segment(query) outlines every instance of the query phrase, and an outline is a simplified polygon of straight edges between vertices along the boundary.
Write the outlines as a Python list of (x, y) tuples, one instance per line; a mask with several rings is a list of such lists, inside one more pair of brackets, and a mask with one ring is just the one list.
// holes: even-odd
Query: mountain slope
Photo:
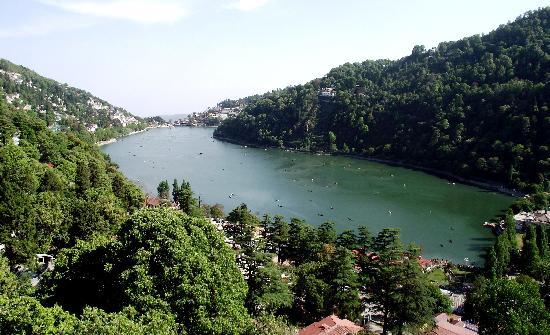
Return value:
[(287, 147), (313, 151), (356, 154), (368, 157), (388, 159), (442, 170), (468, 178), (492, 181), (526, 190), (533, 184), (550, 189), (550, 114), (549, 110), (550, 88), (550, 7), (530, 12), (486, 35), (476, 35), (454, 42), (445, 42), (430, 50), (417, 45), (410, 55), (395, 61), (381, 60), (343, 65), (332, 70), (324, 77), (305, 84), (271, 92), (251, 99), (248, 105), (238, 117), (225, 121), (215, 132), (215, 137), (263, 146)]
[(95, 140), (103, 140), (119, 136), (128, 132), (145, 128), (146, 124), (142, 119), (131, 114), (120, 107), (116, 107), (101, 99), (94, 96), (86, 91), (68, 86), (42, 76), (22, 66), (16, 65), (4, 59), (0, 59), (0, 98), (4, 99), (9, 103), (28, 112), (35, 113), (46, 122), (49, 127), (53, 129), (67, 128), (76, 131), (82, 131), (86, 130), (94, 134)]

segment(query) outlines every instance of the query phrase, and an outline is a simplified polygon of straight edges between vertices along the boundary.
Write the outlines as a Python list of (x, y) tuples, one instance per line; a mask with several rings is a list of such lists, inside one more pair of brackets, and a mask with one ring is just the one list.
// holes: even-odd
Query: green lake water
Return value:
[(374, 233), (385, 227), (400, 228), (403, 242), (413, 242), (421, 246), (425, 257), (443, 258), (462, 263), (468, 258), (470, 264), (482, 265), (483, 250), (493, 242), (492, 233), (481, 225), (506, 208), (514, 199), (508, 196), (466, 185), (450, 183), (446, 180), (418, 171), (345, 157), (322, 156), (271, 149), (246, 148), (212, 139), (213, 129), (184, 127), (168, 129), (154, 129), (121, 139), (102, 148), (120, 168), (125, 175), (151, 194), (156, 194), (156, 187), (161, 180), (167, 179), (171, 185), (174, 178), (189, 180), (196, 195), (205, 203), (221, 203), (227, 212), (244, 202), (259, 215), (266, 213), (301, 218), (314, 226), (326, 221), (334, 221), (339, 231), (365, 225)]

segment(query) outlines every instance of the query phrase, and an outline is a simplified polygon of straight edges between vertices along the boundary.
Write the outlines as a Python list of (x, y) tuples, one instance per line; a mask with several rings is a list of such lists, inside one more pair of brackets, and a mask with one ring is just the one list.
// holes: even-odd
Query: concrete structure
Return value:
[(550, 225), (550, 211), (546, 210), (541, 210), (533, 212), (521, 212), (513, 216), (516, 223), (516, 229), (520, 230), (524, 230), (527, 226), (531, 224), (541, 225)]

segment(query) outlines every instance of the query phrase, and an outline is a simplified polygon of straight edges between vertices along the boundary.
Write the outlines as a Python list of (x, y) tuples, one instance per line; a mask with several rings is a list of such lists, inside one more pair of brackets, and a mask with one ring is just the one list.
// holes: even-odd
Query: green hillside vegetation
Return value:
[(382, 60), (348, 63), (331, 70), (326, 76), (303, 85), (294, 86), (250, 98), (248, 105), (238, 117), (225, 121), (215, 132), (215, 137), (249, 144), (356, 155), (402, 162), (441, 170), (471, 179), (486, 180), (523, 190), (550, 189), (550, 113), (549, 109), (550, 87), (549, 76), (550, 64), (550, 7), (524, 14), (515, 21), (502, 26), (488, 34), (471, 36), (455, 42), (440, 43), (437, 47), (427, 50), (422, 46), (415, 46), (410, 55), (396, 61)]
[(42, 76), (22, 66), (16, 65), (4, 59), (0, 59), (0, 92), (3, 102), (7, 100), (15, 106), (34, 113), (41, 119), (45, 121), (48, 127), (58, 130), (63, 129), (69, 129), (73, 131), (85, 132), (90, 129), (93, 140), (98, 141), (109, 139), (125, 135), (133, 131), (144, 129), (147, 125), (147, 121), (134, 116), (122, 108), (116, 107), (101, 99), (94, 96), (86, 91), (68, 86)]
[[(171, 209), (142, 209), (145, 200), (142, 191), (126, 179), (109, 160), (85, 134), (50, 130), (44, 121), (27, 111), (23, 111), (0, 100), (0, 245), (0, 333), (12, 334), (243, 334), (251, 331), (252, 321), (244, 305), (247, 287), (236, 265), (234, 253), (225, 245), (222, 235), (203, 218), (190, 216)], [(46, 271), (36, 260), (36, 253), (49, 253), (57, 258), (54, 272)], [(37, 291), (30, 285), (29, 276), (43, 276)]]
[[(372, 236), (367, 227), (337, 232), (331, 221), (314, 228), (298, 218), (287, 221), (281, 216), (257, 218), (244, 203), (231, 211), (219, 229), (204, 216), (225, 217), (219, 205), (201, 205), (187, 181), (159, 183), (160, 208), (145, 208), (145, 194), (119, 172), (116, 165), (94, 144), (101, 129), (93, 134), (83, 129), (90, 122), (105, 125), (104, 132), (121, 130), (99, 115), (81, 108), (87, 93), (62, 86), (5, 61), (0, 61), (0, 270), (0, 334), (42, 335), (63, 334), (148, 334), (281, 335), (296, 334), (295, 329), (332, 314), (359, 322), (365, 302), (383, 317), (383, 334), (424, 334), (432, 327), (434, 314), (450, 311), (450, 302), (419, 264), (420, 248), (400, 243), (398, 230), (387, 228)], [(547, 18), (550, 8), (528, 14), (490, 34), (444, 44), (429, 52), (417, 47), (412, 55), (401, 60), (348, 64), (311, 83), (243, 100), (249, 105), (243, 114), (221, 126), (215, 135), (257, 144), (365, 155), (419, 163), (474, 178), (488, 179), (517, 187), (548, 190), (548, 47)], [(511, 211), (506, 216), (506, 228), (488, 251), (485, 269), (460, 268), (470, 277), (478, 276), (467, 298), (466, 315), (479, 324), (480, 334), (514, 334), (547, 335), (550, 331), (550, 232), (545, 226), (530, 227), (519, 244)], [(463, 286), (466, 276), (455, 276), (457, 266), (444, 266), (437, 281)], [(545, 194), (539, 193), (516, 206), (549, 207)], [(54, 255), (55, 265), (51, 270), (36, 261), (38, 252)], [(335, 88), (335, 95), (318, 96), (320, 88)], [(58, 119), (60, 102), (68, 110)]]
[[(353, 231), (336, 232), (334, 223), (327, 222), (315, 228), (298, 219), (287, 222), (280, 216), (258, 218), (243, 204), (229, 213), (224, 233), (234, 247), (232, 251), (221, 232), (203, 216), (224, 217), (219, 207), (199, 205), (188, 182), (160, 183), (158, 191), (166, 204), (157, 209), (144, 208), (144, 194), (129, 182), (85, 135), (63, 131), (54, 132), (40, 119), (0, 100), (0, 242), (6, 248), (0, 255), (0, 329), (8, 334), (236, 334), (294, 334), (296, 329), (333, 313), (352, 320), (359, 320), (363, 302), (370, 303), (385, 319), (384, 329), (396, 334), (425, 332), (430, 326), (433, 315), (450, 309), (449, 301), (430, 280), (417, 261), (419, 247), (402, 245), (397, 230), (386, 228), (373, 237), (365, 226)], [(503, 322), (511, 329), (525, 329), (534, 334), (544, 334), (550, 321), (543, 297), (548, 291), (548, 246), (547, 231), (527, 233), (523, 251), (514, 249), (510, 233), (503, 234), (507, 240), (496, 244), (497, 265), (488, 264), (486, 279), (480, 279), (469, 299), (469, 313), (487, 333)], [(525, 316), (525, 320), (497, 320), (483, 311), (508, 299), (521, 302), (498, 310)], [(515, 260), (525, 260), (520, 271), (536, 278), (538, 283), (528, 278), (500, 285), (504, 274), (513, 271)], [(35, 253), (50, 253), (56, 257), (54, 270), (47, 271), (35, 261)], [(34, 273), (42, 278), (34, 288), (29, 278)], [(170, 196), (178, 202), (179, 208), (170, 207)]]
[(12, 262), (23, 262), (32, 258), (35, 253), (45, 253), (64, 247), (73, 245), (77, 239), (87, 239), (97, 233), (112, 232), (134, 211), (143, 205), (144, 195), (137, 187), (126, 179), (95, 145), (70, 132), (54, 132), (48, 129), (45, 122), (0, 100), (0, 212), (2, 219), (0, 230), (0, 240), (6, 247), (6, 254)]

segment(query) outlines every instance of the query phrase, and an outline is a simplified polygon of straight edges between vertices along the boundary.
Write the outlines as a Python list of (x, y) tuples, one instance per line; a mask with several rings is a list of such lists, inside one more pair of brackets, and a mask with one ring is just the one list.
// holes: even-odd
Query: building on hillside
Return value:
[(36, 259), (38, 264), (44, 268), (44, 270), (51, 271), (54, 269), (54, 258), (52, 255), (46, 254), (36, 254)]
[(449, 298), (451, 302), (453, 313), (461, 314), (464, 313), (464, 306), (466, 298), (466, 294), (464, 293), (458, 293), (443, 289), (440, 289), (441, 293)]
[(356, 334), (360, 332), (363, 328), (359, 326), (348, 320), (339, 318), (335, 315), (331, 315), (321, 320), (313, 323), (299, 331), (297, 335), (345, 335)]
[(93, 133), (94, 132), (98, 129), (98, 125), (96, 124), (90, 124), (86, 126), (86, 128), (88, 131)]
[(21, 133), (17, 132), (16, 133), (12, 135), (12, 141), (14, 145), (19, 146), (20, 140), (20, 134)]
[(453, 315), (448, 315), (445, 313), (441, 313), (435, 317), (435, 328), (427, 335), (477, 335), (478, 331), (477, 326), (467, 323), (463, 322), (459, 316)]
[(328, 98), (333, 97), (336, 95), (336, 91), (335, 89), (331, 87), (326, 87), (328, 88), (321, 88), (319, 92), (319, 96), (324, 98)]
[(146, 199), (145, 203), (146, 207), (151, 208), (157, 207), (161, 205), (162, 201), (160, 198), (156, 197), (151, 197), (147, 196)]
[(516, 223), (516, 229), (520, 231), (525, 230), (528, 226), (532, 224), (541, 225), (550, 225), (550, 211), (546, 210), (540, 210), (533, 212), (521, 212), (513, 216)]

